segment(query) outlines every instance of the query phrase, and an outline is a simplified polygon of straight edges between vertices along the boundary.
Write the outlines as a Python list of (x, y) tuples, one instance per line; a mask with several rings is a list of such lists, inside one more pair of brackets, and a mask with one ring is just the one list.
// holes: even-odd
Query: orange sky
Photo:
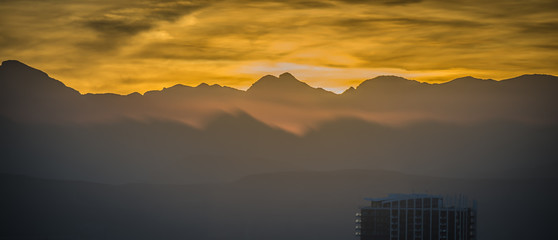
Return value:
[(314, 1), (310, 0), (210, 1), (146, 0), (142, 1), (60, 0), (53, 1), (23, 0), (19, 1), (0, 1), (0, 55), (4, 60), (15, 59), (40, 69), (83, 93), (92, 92), (109, 92), (122, 93), (139, 92), (171, 86), (175, 84), (196, 85), (202, 82), (220, 84), (244, 89), (265, 74), (279, 74), (287, 71), (313, 86), (339, 91), (379, 75), (397, 75), (421, 81), (444, 81), (467, 75), (483, 78), (502, 79), (528, 73), (558, 74), (558, 2), (550, 0), (512, 1), (450, 0), (382, 0), (371, 3), (349, 0)]

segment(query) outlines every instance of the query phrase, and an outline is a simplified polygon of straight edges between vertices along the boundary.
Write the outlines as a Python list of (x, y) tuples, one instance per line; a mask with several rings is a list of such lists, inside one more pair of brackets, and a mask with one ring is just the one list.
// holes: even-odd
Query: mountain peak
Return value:
[(558, 77), (556, 76), (544, 74), (525, 74), (520, 76), (508, 79), (506, 79), (506, 81), (510, 80), (514, 81), (538, 81), (536, 80), (543, 81), (554, 81), (558, 80)]
[[(66, 99), (66, 97), (71, 97), (80, 95), (79, 92), (65, 85), (61, 82), (55, 79), (51, 78), (44, 72), (29, 66), (21, 62), (14, 60), (8, 60), (1, 63), (0, 68), (0, 95), (12, 102), (20, 101), (31, 95), (35, 99)], [(37, 104), (43, 104), (38, 101), (31, 104), (25, 106), (31, 109)]]
[(224, 87), (218, 84), (214, 84), (210, 85), (206, 83), (202, 83), (198, 85), (197, 84), (196, 88), (222, 88)]
[(470, 76), (467, 76), (463, 77), (457, 78), (449, 82), (458, 81), (483, 81), (484, 79), (477, 78)]
[(456, 79), (462, 79), (477, 80), (481, 80), (481, 79), (470, 76), (464, 76), (466, 77), (461, 77)]
[(312, 88), (305, 83), (300, 81), (288, 72), (282, 74), (278, 77), (271, 75), (267, 75), (261, 78), (252, 85), (247, 91), (256, 91), (254, 90), (260, 91), (264, 90), (266, 91), (273, 90), (271, 91), (278, 90), (293, 90), (307, 88)]
[(342, 94), (351, 94), (355, 93), (356, 89), (352, 86), (350, 87), (343, 92)]
[(369, 80), (378, 81), (410, 81), (410, 80), (399, 76), (391, 75), (382, 75), (375, 77)]
[(185, 89), (190, 89), (193, 87), (182, 84), (176, 84), (170, 87), (164, 87), (162, 91), (173, 91)]
[(287, 72), (281, 74), (277, 77), (272, 75), (267, 75), (261, 78), (252, 85), (247, 91), (253, 93), (262, 93), (266, 95), (270, 95), (301, 94), (327, 93), (334, 94), (330, 92), (320, 88), (315, 88), (310, 86), (304, 82), (300, 81), (291, 74)]
[(298, 81), (292, 74), (288, 72), (285, 72), (279, 75), (279, 79), (285, 79), (285, 80), (289, 79), (293, 80), (293, 79)]
[(495, 86), (497, 83), (497, 81), (490, 79), (483, 79), (477, 78), (470, 76), (464, 76), (466, 77), (462, 77), (454, 79), (448, 82), (442, 83), (439, 85), (446, 86), (457, 86), (463, 91), (479, 91), (489, 86)]
[(18, 75), (23, 74), (30, 76), (43, 78), (49, 76), (44, 72), (39, 70), (31, 67), (19, 61), (15, 60), (6, 60), (5, 62), (4, 60), (0, 66), (0, 69), (9, 74), (15, 74), (17, 73)]
[(7, 60), (2, 62), (2, 66), (23, 66), (30, 67), (25, 64), (19, 61), (15, 60)]
[(390, 89), (392, 88), (399, 89), (422, 84), (419, 82), (414, 80), (410, 80), (402, 77), (391, 75), (383, 75), (364, 81), (355, 89), (359, 90), (366, 89)]

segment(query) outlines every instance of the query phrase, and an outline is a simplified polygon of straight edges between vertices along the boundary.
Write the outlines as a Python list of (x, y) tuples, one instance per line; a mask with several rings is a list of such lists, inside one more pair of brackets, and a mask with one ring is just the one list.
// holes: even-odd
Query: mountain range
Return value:
[(491, 120), (504, 120), (543, 124), (555, 124), (558, 119), (558, 108), (554, 107), (557, 101), (558, 77), (547, 75), (526, 75), (500, 81), (488, 80), (466, 77), (439, 84), (423, 83), (394, 76), (381, 76), (362, 82), (357, 88), (351, 88), (339, 95), (320, 88), (314, 88), (285, 72), (278, 77), (267, 75), (255, 82), (247, 91), (216, 85), (201, 84), (195, 87), (177, 85), (164, 89), (126, 95), (106, 94), (82, 94), (58, 81), (51, 78), (45, 73), (17, 61), (4, 61), (0, 67), (0, 94), (2, 102), (0, 115), (21, 122), (76, 123), (96, 123), (129, 119), (141, 120), (154, 119), (181, 122), (200, 128), (217, 115), (243, 112), (264, 123), (297, 134), (302, 134), (324, 122), (340, 118), (353, 118), (393, 126), (425, 121), (434, 121), (463, 124)]
[(394, 76), (383, 76), (365, 81), (356, 88), (337, 94), (309, 86), (287, 73), (278, 76), (265, 76), (256, 82), (246, 91), (215, 85), (200, 84), (196, 87), (178, 85), (160, 90), (126, 95), (106, 94), (81, 94), (42, 72), (16, 61), (5, 61), (0, 67), (0, 109), (2, 156), (0, 172), (33, 176), (112, 183), (140, 182), (161, 183), (185, 183), (230, 181), (250, 174), (281, 171), (303, 170), (377, 169), (440, 177), (556, 177), (558, 150), (554, 147), (557, 130), (558, 77), (546, 75), (526, 75), (502, 81), (486, 80), (467, 77), (440, 84), (421, 83)]

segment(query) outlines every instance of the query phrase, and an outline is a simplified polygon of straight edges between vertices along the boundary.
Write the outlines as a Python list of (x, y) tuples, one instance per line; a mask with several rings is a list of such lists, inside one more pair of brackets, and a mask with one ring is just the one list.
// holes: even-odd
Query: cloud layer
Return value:
[[(501, 79), (526, 73), (558, 74), (558, 46), (554, 41), (558, 35), (558, 4), (553, 0), (509, 1), (500, 0), (494, 1), (385, 0), (365, 2), (348, 0), (326, 1), (299, 0), (277, 1), (212, 1), (149, 0), (111, 2), (96, 0), (70, 1), (66, 0), (48, 1), (0, 1), (0, 55), (8, 59), (17, 59), (43, 69), (82, 92), (109, 92), (126, 93), (160, 88), (180, 83), (191, 85), (207, 82), (244, 88), (264, 74), (276, 74), (287, 71), (308, 80), (311, 85), (335, 89), (340, 89), (356, 85), (355, 81), (383, 74), (397, 74), (424, 81), (442, 81), (465, 75)], [(325, 69), (336, 74), (320, 74)]]

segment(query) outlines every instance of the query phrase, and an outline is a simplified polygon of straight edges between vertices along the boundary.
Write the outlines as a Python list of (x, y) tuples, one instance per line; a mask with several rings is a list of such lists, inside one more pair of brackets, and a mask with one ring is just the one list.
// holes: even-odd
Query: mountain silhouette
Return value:
[(217, 84), (210, 85), (203, 83), (195, 87), (188, 86), (180, 84), (178, 84), (168, 88), (164, 88), (161, 90), (157, 90), (147, 91), (144, 95), (148, 96), (151, 95), (157, 95), (176, 96), (180, 97), (181, 96), (190, 96), (194, 95), (202, 97), (206, 94), (210, 95), (212, 98), (215, 94), (217, 96), (228, 95), (232, 95), (240, 93), (242, 91), (232, 88), (228, 87), (224, 87)]
[(261, 78), (253, 84), (247, 91), (270, 91), (275, 89), (279, 90), (288, 91), (305, 91), (303, 89), (313, 89), (309, 85), (296, 79), (296, 78), (287, 72), (282, 74), (278, 77), (271, 75), (267, 75)]
[(80, 94), (77, 91), (64, 85), (63, 83), (50, 77), (45, 73), (15, 60), (6, 60), (0, 66), (0, 84), (2, 84), (2, 94), (9, 94), (10, 92), (14, 94), (27, 94), (27, 96), (36, 95), (43, 95), (47, 94), (60, 96), (61, 95), (74, 96)]
[(470, 76), (467, 76), (463, 77), (457, 78), (447, 83), (454, 84), (462, 82), (467, 82), (471, 83), (475, 82), (479, 83), (483, 81), (495, 82), (494, 80), (490, 79), (481, 79)]
[(195, 87), (180, 84), (160, 90), (148, 91), (142, 95), (88, 94), (82, 95), (42, 72), (15, 61), (4, 61), (0, 71), (0, 81), (3, 85), (1, 95), (3, 102), (0, 114), (19, 121), (38, 122), (105, 122), (131, 118), (136, 119), (160, 119), (184, 122), (197, 127), (204, 126), (207, 120), (221, 112), (245, 112), (269, 125), (276, 126), (299, 134), (321, 122), (340, 117), (354, 117), (376, 122), (400, 124), (428, 120), (459, 122), (483, 121), (496, 119), (544, 123), (555, 123), (558, 118), (558, 108), (553, 107), (558, 97), (554, 94), (558, 89), (558, 77), (547, 75), (526, 75), (502, 81), (486, 80), (466, 77), (439, 84), (422, 83), (395, 76), (380, 76), (363, 82), (356, 88), (351, 88), (339, 95), (318, 88), (314, 88), (285, 72), (278, 77), (267, 75), (255, 82), (247, 91), (243, 91), (218, 85), (201, 84)]
[(395, 76), (379, 76), (372, 79), (367, 80), (363, 82), (358, 86), (357, 86), (356, 90), (360, 92), (368, 92), (373, 91), (377, 92), (388, 91), (397, 91), (406, 90), (410, 88), (415, 88), (421, 85), (427, 85), (413, 80), (409, 80), (401, 77)]
[(306, 95), (311, 97), (315, 94), (334, 94), (321, 88), (314, 88), (303, 82), (298, 80), (294, 76), (287, 72), (281, 74), (277, 77), (271, 75), (267, 75), (261, 78), (253, 84), (247, 91), (250, 95), (251, 94), (262, 96), (269, 96), (270, 94), (273, 96), (290, 97), (293, 95)]

